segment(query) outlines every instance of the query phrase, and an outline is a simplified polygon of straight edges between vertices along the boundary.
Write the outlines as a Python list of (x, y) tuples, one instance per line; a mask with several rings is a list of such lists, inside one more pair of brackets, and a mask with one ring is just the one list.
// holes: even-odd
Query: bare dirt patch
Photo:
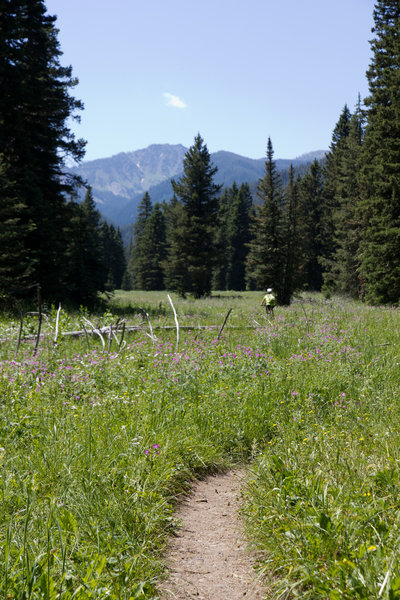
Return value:
[(250, 600), (262, 600), (265, 596), (266, 590), (258, 580), (252, 565), (252, 558), (247, 548), (238, 514), (241, 484), (244, 474), (240, 471), (231, 471), (221, 475), (211, 476), (194, 484), (191, 495), (183, 500), (177, 516), (182, 524), (177, 536), (171, 542), (167, 557), (169, 576), (160, 589), (162, 600)]

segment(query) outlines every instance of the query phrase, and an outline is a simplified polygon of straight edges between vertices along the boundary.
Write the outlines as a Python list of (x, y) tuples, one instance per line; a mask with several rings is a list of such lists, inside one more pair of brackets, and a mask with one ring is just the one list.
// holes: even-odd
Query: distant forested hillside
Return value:
[[(183, 168), (183, 158), (188, 149), (181, 145), (159, 144), (140, 150), (115, 155), (111, 157), (85, 162), (73, 169), (73, 173), (80, 176), (90, 184), (98, 208), (103, 216), (122, 228), (134, 222), (137, 216), (137, 208), (144, 194), (147, 190), (154, 202), (170, 201), (172, 195), (171, 178), (181, 175)], [(219, 151), (211, 155), (213, 163), (217, 166), (216, 182), (229, 187), (234, 181), (238, 184), (248, 182), (254, 190), (258, 180), (263, 174), (265, 158), (252, 159), (229, 152)], [(326, 151), (314, 151), (293, 159), (277, 159), (277, 168), (282, 171), (284, 180), (287, 178), (287, 172), (291, 163), (295, 168), (297, 173), (302, 174), (306, 168), (315, 158), (323, 159)]]

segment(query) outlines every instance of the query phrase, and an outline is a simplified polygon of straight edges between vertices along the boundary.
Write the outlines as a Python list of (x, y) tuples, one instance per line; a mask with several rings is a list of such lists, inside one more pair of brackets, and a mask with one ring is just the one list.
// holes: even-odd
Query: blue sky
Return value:
[(77, 135), (87, 140), (86, 161), (161, 143), (191, 145), (196, 134), (201, 134), (210, 152), (225, 150), (253, 158), (265, 157), (267, 139), (271, 136), (276, 158), (293, 158), (311, 150), (328, 149), (335, 124), (345, 103), (353, 110), (360, 92), (362, 99), (369, 93), (365, 74), (371, 59), (370, 41), (373, 22), (374, 0), (140, 0), (46, 0), (48, 13), (57, 15), (63, 65), (71, 64), (79, 83), (72, 93), (86, 104), (79, 124), (71, 126)]

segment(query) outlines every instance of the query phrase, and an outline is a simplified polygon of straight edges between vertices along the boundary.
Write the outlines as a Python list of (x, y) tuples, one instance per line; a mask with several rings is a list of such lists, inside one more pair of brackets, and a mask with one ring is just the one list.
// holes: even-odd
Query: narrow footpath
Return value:
[(182, 525), (178, 532), (178, 536), (172, 539), (167, 558), (169, 577), (161, 586), (160, 592), (162, 600), (256, 600), (261, 600), (266, 597), (266, 591), (257, 579), (256, 573), (252, 566), (252, 561), (246, 545), (238, 515), (241, 485), (243, 474), (239, 471), (231, 471), (226, 474), (211, 476), (194, 484), (192, 492), (182, 503), (177, 515)]

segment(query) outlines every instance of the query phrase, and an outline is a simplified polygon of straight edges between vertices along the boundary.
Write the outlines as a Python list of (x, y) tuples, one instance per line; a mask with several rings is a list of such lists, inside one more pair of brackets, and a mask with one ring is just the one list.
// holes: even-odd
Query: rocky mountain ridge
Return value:
[[(136, 219), (137, 207), (145, 191), (149, 192), (153, 202), (167, 201), (172, 197), (171, 178), (177, 178), (183, 173), (183, 161), (187, 148), (180, 144), (153, 144), (146, 148), (129, 152), (122, 152), (110, 157), (84, 162), (71, 170), (90, 184), (99, 210), (106, 219), (113, 222), (117, 225), (124, 226)], [(229, 186), (235, 181), (239, 185), (243, 182), (254, 183), (264, 174), (265, 158), (253, 159), (225, 151), (211, 153), (211, 160), (218, 169), (215, 179), (217, 183)], [(314, 151), (293, 159), (276, 159), (276, 166), (281, 171), (288, 169), (291, 163), (296, 168), (306, 165), (316, 158), (320, 160), (324, 158), (326, 151)]]

